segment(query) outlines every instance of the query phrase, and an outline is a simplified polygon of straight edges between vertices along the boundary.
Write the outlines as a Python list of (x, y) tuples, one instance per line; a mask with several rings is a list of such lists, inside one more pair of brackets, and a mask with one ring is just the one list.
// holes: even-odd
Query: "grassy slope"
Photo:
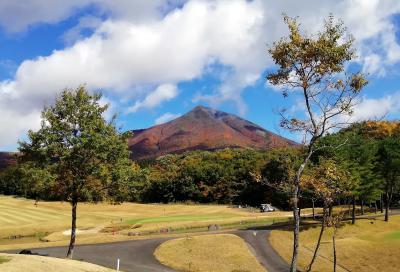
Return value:
[(258, 262), (245, 243), (242, 239), (235, 235), (229, 234), (220, 234), (216, 235), (206, 235), (183, 238), (168, 241), (159, 246), (155, 252), (156, 258), (162, 263), (175, 269), (182, 271), (195, 271), (200, 272), (205, 271), (224, 272), (241, 271), (261, 272), (265, 270)]
[(48, 257), (27, 255), (23, 255), (1, 254), (0, 257), (9, 259), (9, 261), (0, 264), (0, 271), (15, 272), (25, 271), (26, 272), (41, 272), (46, 271), (69, 272), (111, 272), (116, 270), (113, 270), (89, 263), (72, 260), (53, 258)]
[[(400, 271), (400, 265), (399, 261), (400, 255), (400, 216), (392, 216), (390, 222), (386, 223), (381, 217), (376, 220), (359, 220), (355, 225), (347, 224), (338, 231), (337, 238), (337, 252), (338, 263), (349, 270), (354, 271), (383, 271), (388, 272), (393, 271)], [(319, 227), (314, 227), (301, 232), (300, 237), (301, 246), (299, 263), (302, 268), (306, 266), (311, 258), (311, 253), (315, 246), (319, 229)], [(271, 232), (270, 241), (281, 256), (288, 261), (290, 260), (292, 248), (292, 231), (275, 230)], [(329, 229), (324, 236), (320, 250), (320, 255), (328, 259), (319, 258), (315, 265), (315, 271), (332, 271), (332, 262), (329, 260), (333, 260), (331, 236), (333, 230)]]
[[(129, 239), (126, 234), (130, 231), (139, 232), (153, 231), (165, 228), (183, 229), (206, 226), (210, 224), (234, 224), (243, 221), (250, 221), (265, 222), (279, 216), (287, 217), (291, 213), (281, 212), (262, 214), (255, 212), (251, 212), (245, 209), (235, 209), (220, 205), (210, 205), (146, 204), (124, 203), (120, 205), (112, 205), (103, 203), (95, 204), (79, 203), (78, 208), (78, 228), (83, 229), (95, 228), (122, 229), (119, 234), (105, 233), (78, 235), (78, 243), (85, 243), (102, 242)], [(34, 205), (35, 201), (21, 198), (15, 198), (7, 196), (0, 196), (0, 238), (0, 250), (15, 248), (20, 248), (42, 246), (50, 246), (66, 244), (69, 237), (61, 233), (70, 228), (70, 204), (65, 202), (39, 202), (37, 206)], [(26, 236), (31, 235), (36, 237), (12, 240), (3, 238), (19, 235)], [(55, 243), (38, 243), (37, 237), (43, 237)]]

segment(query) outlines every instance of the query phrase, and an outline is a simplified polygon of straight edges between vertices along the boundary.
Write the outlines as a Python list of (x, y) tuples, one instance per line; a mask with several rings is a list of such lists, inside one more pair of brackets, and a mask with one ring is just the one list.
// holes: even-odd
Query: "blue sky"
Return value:
[(366, 72), (370, 83), (360, 96), (360, 102), (355, 110), (354, 120), (362, 120), (384, 117), (395, 120), (400, 117), (399, 63), (400, 59), (400, 1), (320, 1), (314, 0), (301, 3), (294, 0), (278, 1), (212, 0), (152, 0), (144, 1), (114, 0), (75, 0), (67, 1), (39, 0), (22, 1), (4, 0), (0, 2), (0, 150), (17, 150), (17, 139), (24, 139), (28, 129), (38, 129), (40, 122), (40, 111), (45, 104), (51, 104), (58, 92), (66, 87), (73, 88), (85, 83), (90, 90), (104, 93), (104, 102), (111, 103), (110, 113), (119, 113), (118, 123), (122, 130), (148, 127), (183, 114), (197, 105), (204, 105), (239, 115), (276, 133), (297, 140), (300, 136), (291, 134), (279, 128), (278, 108), (286, 107), (296, 114), (302, 115), (303, 111), (295, 95), (285, 99), (279, 91), (270, 87), (264, 80), (267, 73), (275, 68), (267, 53), (267, 45), (288, 33), (280, 15), (285, 13), (291, 16), (299, 16), (304, 32), (313, 33), (319, 30), (325, 17), (331, 13), (343, 21), (355, 38), (358, 57), (349, 67)]

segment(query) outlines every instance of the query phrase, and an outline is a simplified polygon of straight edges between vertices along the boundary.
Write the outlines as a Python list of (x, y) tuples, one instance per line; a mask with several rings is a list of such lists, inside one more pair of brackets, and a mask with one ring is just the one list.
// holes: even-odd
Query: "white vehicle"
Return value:
[(270, 204), (261, 204), (260, 207), (260, 211), (263, 212), (271, 212), (277, 210)]

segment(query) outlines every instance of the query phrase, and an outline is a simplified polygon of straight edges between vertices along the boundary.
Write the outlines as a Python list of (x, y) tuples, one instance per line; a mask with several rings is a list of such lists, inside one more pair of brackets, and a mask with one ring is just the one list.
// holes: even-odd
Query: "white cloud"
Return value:
[(162, 124), (177, 118), (181, 116), (181, 114), (177, 113), (179, 114), (175, 114), (173, 113), (168, 112), (162, 115), (157, 118), (156, 117), (155, 124), (157, 125)]
[[(16, 135), (36, 125), (42, 104), (51, 102), (58, 91), (84, 83), (92, 90), (102, 90), (114, 98), (138, 101), (130, 107), (131, 112), (156, 106), (164, 101), (176, 97), (177, 92), (160, 91), (170, 84), (175, 86), (180, 82), (200, 78), (215, 64), (220, 64), (228, 71), (221, 80), (221, 85), (210, 96), (199, 95), (197, 99), (206, 100), (215, 106), (226, 101), (233, 101), (242, 115), (247, 109), (241, 95), (242, 91), (262, 78), (264, 69), (272, 67), (272, 62), (266, 52), (267, 46), (288, 32), (282, 21), (282, 11), (291, 16), (299, 16), (303, 26), (310, 32), (318, 30), (329, 12), (343, 19), (349, 30), (356, 38), (359, 51), (359, 62), (364, 65), (364, 71), (385, 75), (387, 69), (400, 60), (400, 52), (391, 16), (400, 11), (400, 1), (379, 0), (329, 1), (311, 0), (306, 3), (300, 1), (190, 0), (181, 9), (174, 9), (175, 5), (185, 1), (157, 0), (142, 1), (138, 0), (76, 0), (64, 1), (42, 0), (22, 1), (5, 0), (0, 2), (0, 23), (8, 32), (21, 31), (32, 25), (43, 23), (56, 23), (90, 5), (97, 10), (94, 15), (106, 19), (100, 22), (96, 17), (82, 18), (77, 26), (65, 34), (73, 43), (62, 50), (56, 50), (52, 54), (25, 61), (18, 67), (12, 80), (0, 82), (0, 116), (12, 116), (18, 126), (9, 126), (3, 122), (0, 126), (0, 130)], [(90, 28), (94, 33), (88, 37), (79, 36), (81, 28)], [(15, 142), (15, 138), (3, 136), (0, 140), (0, 145)], [(36, 117), (24, 122), (26, 115)]]
[(102, 22), (102, 20), (101, 19), (94, 16), (84, 16), (79, 19), (79, 23), (75, 26), (67, 31), (63, 36), (63, 39), (67, 45), (72, 45), (77, 41), (83, 39), (84, 39), (84, 35), (82, 33), (83, 31), (88, 30), (93, 30), (100, 26)]
[(396, 114), (400, 114), (400, 92), (396, 92), (396, 93), (389, 95), (384, 96), (380, 98), (369, 98), (363, 97), (355, 108), (354, 113), (351, 117), (352, 121), (377, 120), (384, 118), (390, 117), (390, 115)]
[[(234, 93), (256, 78), (263, 65), (262, 57), (265, 53), (257, 49), (261, 43), (262, 12), (258, 2), (238, 1), (191, 1), (181, 9), (173, 10), (161, 19), (139, 24), (123, 19), (109, 19), (101, 23), (91, 36), (80, 40), (71, 46), (61, 50), (54, 51), (51, 55), (23, 62), (18, 68), (13, 80), (0, 82), (0, 111), (14, 111), (14, 117), (23, 119), (25, 114), (35, 112), (42, 108), (43, 104), (51, 102), (57, 92), (67, 87), (74, 87), (85, 82), (89, 89), (113, 92), (118, 96), (141, 99), (130, 108), (130, 112), (151, 107), (176, 96), (172, 89), (160, 88), (166, 84), (172, 84), (201, 77), (204, 71), (214, 60), (232, 68), (233, 73), (227, 80), (226, 88), (221, 87), (221, 99), (232, 99), (240, 101), (240, 94)], [(154, 94), (149, 91), (151, 86), (158, 86)]]
[(155, 90), (148, 95), (147, 95), (143, 101), (137, 101), (133, 106), (128, 108), (127, 111), (129, 113), (138, 111), (140, 109), (150, 109), (161, 104), (163, 101), (167, 101), (172, 99), (176, 97), (178, 93), (178, 90), (176, 86), (171, 84), (164, 84), (159, 86), (155, 89)]
[(2, 0), (0, 3), (0, 24), (7, 32), (16, 32), (23, 31), (29, 26), (42, 23), (52, 24), (57, 23), (67, 18), (75, 13), (75, 12), (91, 5), (96, 9), (98, 15), (108, 15), (114, 18), (122, 18), (134, 22), (147, 22), (162, 17), (160, 11), (164, 10), (172, 5), (183, 2), (179, 0), (148, 0), (144, 1), (140, 0), (70, 0), (66, 1), (44, 0), (14, 1), (16, 0)]

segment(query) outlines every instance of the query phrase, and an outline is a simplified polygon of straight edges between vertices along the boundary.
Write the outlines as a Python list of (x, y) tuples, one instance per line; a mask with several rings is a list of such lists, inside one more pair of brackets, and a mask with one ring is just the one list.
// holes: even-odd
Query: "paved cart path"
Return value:
[[(169, 272), (176, 271), (163, 265), (155, 258), (153, 254), (156, 248), (165, 241), (176, 238), (155, 238), (157, 239), (136, 240), (110, 243), (87, 245), (79, 245), (75, 247), (74, 254), (74, 259), (92, 263), (115, 269), (118, 257), (120, 260), (120, 270), (127, 272)], [(231, 233), (238, 235), (246, 241), (261, 264), (270, 272), (274, 272), (287, 271), (287, 265), (268, 242), (267, 236), (269, 235), (270, 230), (240, 230)], [(33, 253), (55, 257), (64, 258), (67, 251), (67, 247), (53, 247), (49, 248), (32, 249)]]

